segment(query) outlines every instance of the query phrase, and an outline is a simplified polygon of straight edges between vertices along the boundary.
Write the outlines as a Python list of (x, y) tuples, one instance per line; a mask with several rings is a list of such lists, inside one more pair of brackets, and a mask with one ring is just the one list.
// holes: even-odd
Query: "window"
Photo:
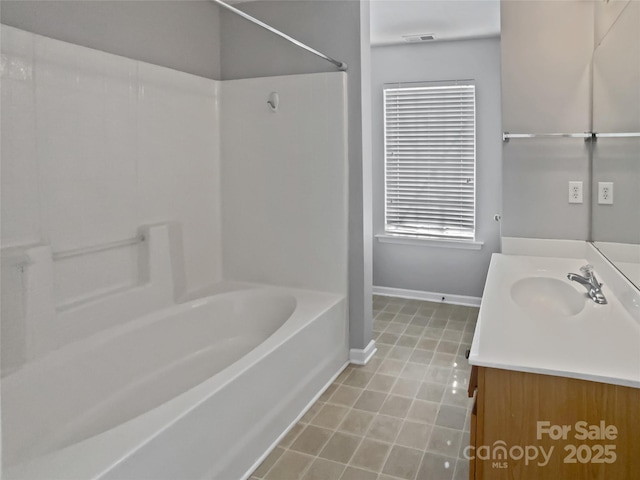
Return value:
[(434, 238), (466, 239), (473, 240), (475, 235), (475, 84), (468, 82), (461, 82), (385, 85), (384, 92), (385, 193), (385, 232), (391, 235)]

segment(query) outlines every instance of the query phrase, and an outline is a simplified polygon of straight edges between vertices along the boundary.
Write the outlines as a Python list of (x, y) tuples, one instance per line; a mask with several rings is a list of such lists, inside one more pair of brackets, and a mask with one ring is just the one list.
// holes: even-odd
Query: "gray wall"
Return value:
[(373, 253), (374, 257), (373, 270), (374, 285), (387, 287), (479, 297), (482, 293), (491, 255), (499, 250), (499, 224), (493, 220), (493, 215), (500, 212), (501, 192), (500, 42), (498, 38), (424, 44), (377, 47), (372, 49), (373, 137), (374, 181), (373, 185), (374, 211), (374, 233), (384, 233), (384, 164), (382, 91), (384, 83), (465, 79), (474, 79), (476, 84), (477, 110), (477, 240), (485, 243), (480, 251), (438, 247), (403, 245), (374, 242)]
[[(347, 0), (327, 1), (319, 0), (281, 1), (271, 1), (242, 3), (235, 6), (255, 17), (334, 58), (348, 63), (349, 167), (349, 250), (350, 342), (352, 348), (364, 348), (371, 339), (371, 297), (365, 298), (365, 252), (363, 238), (363, 173), (361, 97), (361, 17), (360, 2)], [(277, 75), (335, 71), (335, 66), (305, 51), (229, 12), (223, 11), (221, 19), (222, 29), (222, 80)]]
[[(607, 4), (596, 4), (596, 27), (607, 21), (598, 31), (607, 32), (597, 37), (601, 41), (594, 52), (593, 119), (593, 129), (597, 132), (640, 132), (640, 1), (627, 2), (611, 2)], [(597, 192), (593, 195), (592, 240), (640, 244), (640, 138), (599, 138), (594, 148), (593, 163), (593, 184), (595, 189), (600, 181), (614, 182), (614, 204), (599, 205), (597, 201)]]
[[(576, 133), (590, 131), (591, 61), (594, 39), (594, 8), (592, 2), (544, 2), (534, 1), (501, 2), (503, 129), (512, 133)], [(514, 139), (503, 147), (503, 207), (502, 232), (504, 236), (575, 239), (588, 240), (590, 208), (589, 153), (583, 139)], [(583, 181), (584, 204), (568, 204), (568, 181)]]
[(153, 0), (135, 1), (58, 1), (2, 0), (0, 15), (1, 23), (56, 39), (214, 79), (220, 79), (220, 36), (219, 7), (207, 0), (157, 1)]

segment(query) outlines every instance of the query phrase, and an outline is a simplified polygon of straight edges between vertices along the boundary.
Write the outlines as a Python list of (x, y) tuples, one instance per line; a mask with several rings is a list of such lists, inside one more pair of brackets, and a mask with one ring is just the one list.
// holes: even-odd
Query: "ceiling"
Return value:
[[(500, 0), (370, 0), (371, 32), (371, 44), (375, 46), (406, 43), (402, 36), (411, 35), (434, 34), (437, 40), (449, 40), (500, 36)], [(268, 0), (224, 0), (230, 4), (237, 4), (252, 1), (270, 1)]]
[(371, 22), (371, 44), (375, 46), (406, 43), (402, 36), (409, 35), (434, 34), (437, 40), (448, 40), (496, 36), (500, 35), (500, 0), (371, 0), (370, 8)]

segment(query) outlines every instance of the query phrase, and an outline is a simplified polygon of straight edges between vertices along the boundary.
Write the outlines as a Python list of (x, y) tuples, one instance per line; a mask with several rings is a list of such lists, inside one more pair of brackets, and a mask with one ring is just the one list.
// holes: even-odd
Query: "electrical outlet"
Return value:
[(598, 182), (598, 204), (613, 204), (614, 188), (613, 182)]
[(583, 203), (583, 182), (579, 181), (569, 181), (569, 203), (576, 203), (580, 204)]

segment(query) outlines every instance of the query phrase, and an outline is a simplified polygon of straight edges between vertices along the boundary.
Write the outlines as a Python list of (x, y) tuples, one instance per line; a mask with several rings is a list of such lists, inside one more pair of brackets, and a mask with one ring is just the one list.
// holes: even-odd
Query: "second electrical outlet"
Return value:
[(579, 203), (579, 204), (583, 203), (583, 181), (569, 181), (569, 203)]
[(613, 186), (613, 182), (598, 182), (598, 204), (613, 204), (613, 193), (614, 195)]

